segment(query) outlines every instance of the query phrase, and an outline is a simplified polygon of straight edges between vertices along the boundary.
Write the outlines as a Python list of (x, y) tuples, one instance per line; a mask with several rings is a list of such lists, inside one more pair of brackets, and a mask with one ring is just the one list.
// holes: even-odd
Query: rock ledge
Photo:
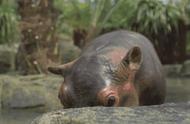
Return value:
[(41, 116), (36, 118), (31, 124), (148, 124), (189, 124), (190, 122), (190, 102), (186, 102), (188, 103), (182, 103), (176, 104), (172, 103), (168, 104), (154, 106), (134, 107), (136, 108), (118, 107), (117, 108), (111, 107), (88, 107), (84, 108), (68, 109), (57, 111), (52, 112), (44, 114)]

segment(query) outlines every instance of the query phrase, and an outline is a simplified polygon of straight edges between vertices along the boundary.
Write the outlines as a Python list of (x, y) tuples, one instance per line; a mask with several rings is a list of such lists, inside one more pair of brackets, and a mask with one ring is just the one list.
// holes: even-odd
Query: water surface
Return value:
[[(189, 79), (185, 78), (181, 79), (177, 78), (168, 78), (167, 81), (167, 93), (166, 102), (183, 102), (190, 101), (190, 77)], [(33, 119), (38, 116), (44, 113), (41, 111), (36, 111), (28, 109), (24, 110), (24, 109), (22, 110), (0, 110), (0, 124), (30, 124)]]

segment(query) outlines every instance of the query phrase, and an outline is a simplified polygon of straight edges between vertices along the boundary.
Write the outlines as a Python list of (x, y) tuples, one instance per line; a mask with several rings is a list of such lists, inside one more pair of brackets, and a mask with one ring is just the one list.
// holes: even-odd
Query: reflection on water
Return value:
[[(166, 102), (181, 102), (190, 101), (190, 78), (188, 79), (167, 79), (167, 95)], [(42, 112), (38, 112), (29, 110), (4, 110), (0, 110), (0, 124), (30, 124), (33, 119), (41, 114), (42, 114)]]

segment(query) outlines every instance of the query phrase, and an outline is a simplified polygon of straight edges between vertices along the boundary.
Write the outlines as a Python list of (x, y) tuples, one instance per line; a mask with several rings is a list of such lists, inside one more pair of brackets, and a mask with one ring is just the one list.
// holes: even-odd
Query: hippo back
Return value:
[(127, 53), (131, 48), (136, 46), (140, 48), (142, 52), (142, 57), (143, 59), (142, 64), (136, 76), (135, 80), (135, 84), (136, 84), (138, 88), (140, 105), (146, 105), (163, 103), (165, 96), (166, 89), (165, 88), (165, 80), (164, 78), (162, 66), (157, 54), (156, 53), (153, 46), (147, 38), (142, 35), (138, 33), (132, 32), (130, 31), (121, 30), (109, 33), (108, 33), (97, 38), (90, 42), (84, 50), (81, 56), (89, 57), (90, 56), (98, 56), (101, 58), (102, 54), (106, 56), (110, 51), (116, 51), (120, 49), (125, 49), (125, 51), (122, 51)]

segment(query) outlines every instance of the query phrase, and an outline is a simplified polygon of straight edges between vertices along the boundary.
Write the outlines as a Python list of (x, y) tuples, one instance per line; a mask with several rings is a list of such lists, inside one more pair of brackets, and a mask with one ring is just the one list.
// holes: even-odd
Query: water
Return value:
[[(188, 79), (167, 79), (167, 95), (166, 102), (183, 102), (190, 101), (190, 78)], [(26, 109), (28, 110), (0, 110), (0, 124), (30, 124), (33, 119), (38, 116), (44, 113), (42, 112), (44, 111), (37, 111)]]
[(33, 119), (38, 116), (42, 114), (41, 112), (37, 112), (32, 110), (18, 110), (12, 109), (14, 110), (0, 110), (0, 124), (30, 124)]

